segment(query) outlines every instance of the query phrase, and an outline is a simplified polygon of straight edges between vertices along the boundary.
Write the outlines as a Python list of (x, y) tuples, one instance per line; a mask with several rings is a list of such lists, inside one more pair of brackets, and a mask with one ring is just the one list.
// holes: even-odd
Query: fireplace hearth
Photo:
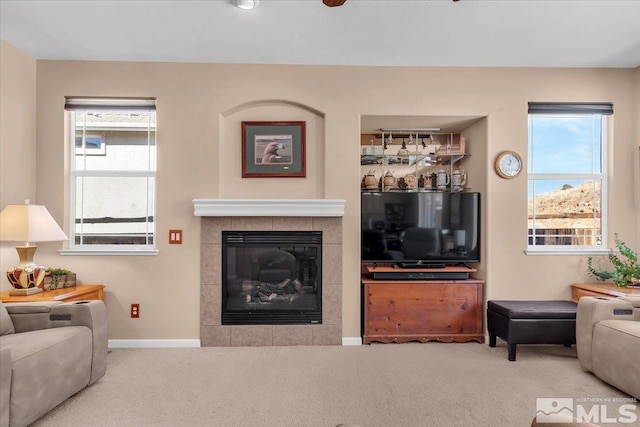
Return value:
[(222, 231), (222, 325), (269, 325), (322, 324), (322, 231)]
[[(340, 345), (342, 341), (342, 297), (343, 293), (342, 274), (342, 217), (344, 213), (344, 201), (329, 199), (272, 200), (266, 199), (253, 200), (239, 199), (195, 199), (194, 204), (194, 216), (201, 217), (200, 238), (201, 285), (200, 290), (200, 346), (279, 346), (302, 345)], [(321, 323), (279, 324), (222, 324), (222, 268), (222, 231), (313, 231), (322, 233), (321, 261), (314, 262), (317, 268), (315, 273), (310, 261), (299, 258), (299, 280), (311, 280), (314, 274), (321, 274), (320, 286), (322, 318)]]

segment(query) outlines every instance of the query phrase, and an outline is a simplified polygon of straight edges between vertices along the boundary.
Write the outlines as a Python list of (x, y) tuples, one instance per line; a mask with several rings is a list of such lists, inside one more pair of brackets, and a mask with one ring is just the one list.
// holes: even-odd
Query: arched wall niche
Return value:
[[(270, 99), (251, 101), (229, 108), (220, 115), (220, 140), (219, 153), (220, 189), (219, 193), (221, 198), (320, 198), (324, 198), (325, 154), (325, 124), (324, 113), (309, 106), (294, 101)], [(243, 121), (306, 121), (306, 178), (242, 178), (242, 136), (241, 125)]]

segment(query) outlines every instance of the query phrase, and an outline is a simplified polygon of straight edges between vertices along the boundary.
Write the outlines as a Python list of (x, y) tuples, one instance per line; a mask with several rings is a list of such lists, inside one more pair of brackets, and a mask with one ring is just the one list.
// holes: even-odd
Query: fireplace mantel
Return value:
[(194, 199), (194, 215), (210, 217), (231, 217), (235, 216), (250, 217), (266, 217), (271, 216), (294, 217), (344, 217), (345, 200), (341, 199)]

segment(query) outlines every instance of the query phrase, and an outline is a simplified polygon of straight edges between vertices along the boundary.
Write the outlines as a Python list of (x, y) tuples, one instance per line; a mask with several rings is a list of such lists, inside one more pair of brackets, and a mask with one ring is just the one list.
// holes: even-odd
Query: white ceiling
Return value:
[(258, 9), (243, 11), (233, 6), (229, 0), (83, 0), (0, 0), (0, 37), (36, 59), (298, 64), (408, 66), (601, 67), (634, 68), (640, 66), (640, 0), (459, 0), (348, 0), (344, 6), (332, 8), (324, 6), (320, 0), (262, 0)]

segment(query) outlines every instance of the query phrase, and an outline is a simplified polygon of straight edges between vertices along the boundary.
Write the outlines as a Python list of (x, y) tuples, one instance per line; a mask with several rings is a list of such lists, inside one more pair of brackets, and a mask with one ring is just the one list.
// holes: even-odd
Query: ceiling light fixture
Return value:
[(232, 0), (232, 3), (237, 7), (244, 10), (248, 10), (253, 9), (259, 6), (260, 1), (258, 0)]

